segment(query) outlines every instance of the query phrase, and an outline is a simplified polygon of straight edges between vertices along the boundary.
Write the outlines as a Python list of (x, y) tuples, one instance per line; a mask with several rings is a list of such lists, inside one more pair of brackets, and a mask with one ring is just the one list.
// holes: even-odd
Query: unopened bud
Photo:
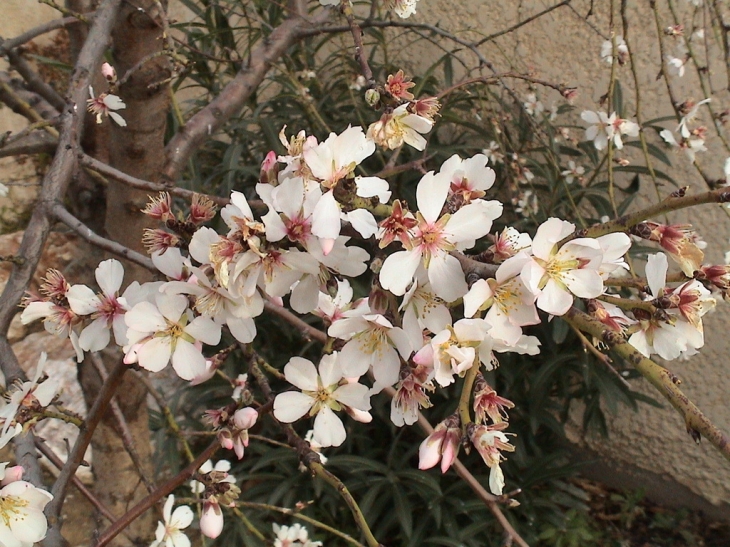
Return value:
[(379, 103), (380, 99), (380, 93), (375, 89), (368, 89), (365, 93), (365, 100), (368, 105), (374, 107)]
[(114, 83), (117, 79), (117, 75), (115, 69), (108, 63), (103, 63), (101, 70), (102, 74), (109, 83)]

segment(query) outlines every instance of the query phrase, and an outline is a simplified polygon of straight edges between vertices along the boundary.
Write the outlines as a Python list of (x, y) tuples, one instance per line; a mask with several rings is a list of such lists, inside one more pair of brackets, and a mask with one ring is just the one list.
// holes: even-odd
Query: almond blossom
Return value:
[(457, 457), (461, 443), (461, 429), (458, 414), (454, 414), (438, 424), (433, 431), (421, 444), (419, 448), (419, 469), (423, 470), (432, 468), (441, 461), (441, 472), (445, 474)]
[(619, 35), (614, 37), (613, 40), (607, 40), (602, 43), (600, 56), (602, 60), (608, 64), (613, 63), (614, 51), (618, 63), (621, 65), (625, 64), (628, 60), (629, 56), (629, 52), (628, 47), (623, 37)]
[(514, 446), (510, 444), (507, 435), (501, 431), (507, 426), (506, 421), (492, 425), (471, 425), (469, 429), (469, 436), (472, 443), (485, 463), (490, 469), (489, 486), (492, 493), (496, 495), (502, 495), (505, 482), (503, 473), (500, 467), (500, 463), (504, 458), (501, 452), (506, 451), (511, 452), (515, 450)]
[(306, 415), (315, 416), (313, 439), (323, 447), (340, 446), (347, 436), (341, 419), (333, 412), (348, 407), (361, 411), (368, 411), (370, 407), (367, 387), (359, 383), (345, 381), (338, 357), (341, 354), (335, 353), (323, 356), (317, 369), (311, 361), (300, 357), (292, 357), (284, 369), (286, 380), (302, 391), (288, 391), (277, 395), (274, 401), (274, 415), (280, 422), (291, 423)]
[(586, 129), (586, 139), (594, 141), (594, 145), (597, 150), (603, 150), (608, 144), (609, 140), (613, 140), (614, 146), (620, 151), (623, 147), (623, 142), (620, 135), (626, 135), (634, 137), (638, 137), (640, 128), (636, 123), (625, 119), (619, 118), (615, 112), (609, 116), (604, 112), (582, 111), (581, 118), (590, 125)]
[(431, 381), (433, 377), (433, 368), (427, 364), (417, 364), (402, 366), (400, 374), (400, 380), (395, 389), (395, 394), (391, 400), (391, 408), (390, 417), (392, 422), (398, 427), (414, 424), (418, 419), (418, 413), (421, 408), (428, 408), (432, 405), (426, 392), (435, 390)]
[(397, 381), (400, 368), (400, 358), (408, 359), (413, 350), (410, 340), (404, 330), (395, 326), (381, 314), (372, 313), (368, 306), (362, 305), (357, 312), (332, 323), (328, 330), (328, 335), (348, 341), (342, 349), (340, 362), (344, 375), (348, 377), (361, 377), (372, 367), (373, 373), (376, 383), (373, 389), (378, 391), (384, 387), (393, 385)]
[(126, 334), (127, 327), (124, 321), (124, 315), (129, 308), (126, 298), (118, 295), (123, 279), (124, 271), (122, 264), (118, 260), (111, 259), (101, 262), (95, 271), (96, 280), (102, 292), (96, 296), (91, 289), (84, 285), (74, 285), (70, 287), (67, 296), (71, 309), (80, 316), (90, 315), (93, 321), (84, 328), (79, 337), (79, 346), (86, 351), (97, 352), (108, 346), (110, 339), (110, 330), (113, 330), (116, 344), (123, 347), (127, 343)]
[(555, 218), (550, 218), (538, 228), (532, 244), (532, 256), (518, 255), (506, 261), (503, 268), (513, 267), (521, 262), (523, 266), (520, 274), (526, 286), (533, 294), (538, 295), (536, 303), (537, 307), (553, 315), (562, 315), (567, 312), (573, 302), (574, 295), (583, 298), (594, 298), (603, 293), (603, 283), (599, 272), (603, 259), (603, 252), (600, 245), (595, 239), (585, 238), (572, 239), (558, 249), (557, 243), (575, 231), (575, 227), (572, 223)]
[(101, 125), (104, 114), (109, 117), (122, 127), (126, 127), (127, 123), (122, 116), (115, 112), (117, 110), (125, 109), (126, 105), (118, 96), (106, 92), (95, 97), (93, 88), (89, 85), (89, 93), (91, 98), (87, 100), (87, 107), (88, 111), (96, 116), (96, 123)]
[(125, 347), (125, 363), (138, 363), (143, 368), (152, 372), (161, 371), (171, 360), (174, 371), (184, 380), (190, 380), (206, 372), (206, 362), (201, 350), (202, 343), (213, 345), (220, 343), (221, 329), (212, 319), (201, 316), (193, 318), (188, 306), (188, 299), (181, 295), (156, 294), (154, 304), (147, 301), (138, 303), (124, 316), (128, 329), (127, 335), (129, 344)]
[(429, 132), (433, 126), (433, 120), (408, 112), (408, 104), (402, 104), (390, 113), (384, 114), (380, 120), (370, 125), (367, 132), (367, 136), (380, 146), (387, 149), (393, 149), (397, 148), (405, 143), (420, 151), (425, 150), (426, 140), (421, 135)]
[(43, 511), (45, 507), (53, 498), (51, 494), (25, 481), (18, 480), (9, 483), (0, 489), (0, 543), (7, 547), (29, 547), (45, 538), (47, 529), (47, 521)]
[(313, 541), (309, 539), (308, 533), (307, 529), (302, 526), (297, 522), (291, 526), (280, 526), (274, 522), (273, 530), (276, 537), (274, 541), (274, 547), (322, 547), (322, 541)]
[(190, 547), (191, 544), (189, 538), (181, 531), (192, 524), (194, 515), (192, 510), (187, 506), (178, 506), (173, 513), (172, 508), (174, 504), (175, 495), (169, 495), (165, 503), (163, 509), (163, 517), (164, 521), (158, 521), (158, 525), (155, 533), (155, 539), (149, 546), (151, 547)]
[(440, 215), (452, 183), (449, 174), (428, 172), (419, 182), (416, 193), (418, 207), (417, 224), (410, 234), (411, 238), (405, 250), (393, 253), (384, 261), (379, 277), (382, 287), (397, 295), (403, 295), (421, 265), (426, 268), (429, 280), (436, 295), (448, 302), (452, 302), (465, 294), (468, 290), (462, 269), (457, 259), (448, 253), (453, 250), (463, 250), (473, 247), (476, 240), (489, 233), (493, 220), (502, 214), (502, 204), (497, 201), (476, 200), (463, 207), (453, 214)]

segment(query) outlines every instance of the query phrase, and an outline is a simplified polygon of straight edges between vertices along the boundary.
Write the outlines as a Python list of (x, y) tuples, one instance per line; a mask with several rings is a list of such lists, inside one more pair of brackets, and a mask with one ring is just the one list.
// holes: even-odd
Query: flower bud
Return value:
[(8, 484), (21, 480), (23, 475), (24, 470), (22, 466), (17, 465), (12, 467), (5, 469), (4, 477), (0, 483), (0, 486), (4, 487)]
[(370, 88), (365, 93), (365, 100), (368, 105), (372, 107), (376, 107), (380, 100), (380, 93), (375, 89)]
[(200, 520), (200, 531), (207, 537), (213, 539), (217, 538), (222, 532), (224, 520), (222, 512), (218, 503), (214, 502), (206, 502), (203, 507), (203, 511)]
[(240, 429), (249, 429), (254, 426), (257, 421), (258, 417), (258, 412), (254, 409), (250, 407), (246, 407), (238, 410), (234, 413), (233, 418), (233, 422), (236, 427)]
[(103, 63), (101, 70), (102, 74), (108, 82), (113, 83), (117, 81), (117, 75), (115, 69), (108, 63)]
[(454, 414), (437, 425), (434, 430), (421, 444), (419, 448), (419, 469), (424, 470), (434, 467), (440, 460), (442, 473), (446, 472), (456, 459), (461, 443), (461, 435), (460, 422), (458, 414)]

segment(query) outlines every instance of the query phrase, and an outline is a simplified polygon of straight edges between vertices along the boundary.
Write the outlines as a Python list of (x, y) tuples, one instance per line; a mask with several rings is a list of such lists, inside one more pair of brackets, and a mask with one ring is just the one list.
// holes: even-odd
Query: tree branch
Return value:
[(291, 45), (306, 35), (305, 31), (316, 27), (329, 18), (331, 10), (325, 8), (314, 18), (310, 20), (293, 14), (271, 33), (251, 54), (249, 63), (241, 69), (234, 79), (226, 85), (218, 96), (205, 107), (192, 116), (166, 146), (167, 162), (163, 170), (163, 176), (172, 181), (178, 179), (188, 160), (210, 135), (217, 132), (226, 122), (242, 108), (244, 104), (261, 83), (272, 64), (282, 56)]
[(65, 17), (63, 18), (55, 19), (31, 29), (13, 38), (4, 40), (0, 40), (0, 55), (4, 55), (16, 48), (32, 40), (39, 36), (52, 31), (72, 25), (77, 24), (81, 22), (77, 17)]

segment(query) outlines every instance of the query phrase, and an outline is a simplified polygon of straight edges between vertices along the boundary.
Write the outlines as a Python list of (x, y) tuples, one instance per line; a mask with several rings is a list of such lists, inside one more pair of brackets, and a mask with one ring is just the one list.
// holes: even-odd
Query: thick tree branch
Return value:
[(202, 145), (206, 138), (215, 133), (233, 116), (238, 112), (263, 80), (271, 65), (282, 56), (290, 46), (305, 35), (305, 31), (315, 28), (329, 18), (331, 10), (325, 8), (311, 20), (293, 14), (278, 27), (251, 53), (250, 60), (239, 72), (208, 105), (192, 116), (166, 146), (167, 162), (162, 175), (172, 181), (178, 179), (193, 153)]
[(4, 145), (0, 145), (0, 158), (14, 156), (36, 154), (42, 153), (51, 154), (56, 150), (57, 140), (46, 132), (42, 131), (36, 131), (13, 140)]
[(667, 370), (642, 354), (618, 334), (605, 328), (603, 324), (575, 308), (571, 308), (563, 318), (577, 328), (603, 341), (607, 346), (637, 369), (672, 405), (684, 419), (689, 434), (698, 443), (703, 435), (730, 461), (730, 438), (717, 428), (702, 412), (678, 387), (679, 382), (676, 377)]

